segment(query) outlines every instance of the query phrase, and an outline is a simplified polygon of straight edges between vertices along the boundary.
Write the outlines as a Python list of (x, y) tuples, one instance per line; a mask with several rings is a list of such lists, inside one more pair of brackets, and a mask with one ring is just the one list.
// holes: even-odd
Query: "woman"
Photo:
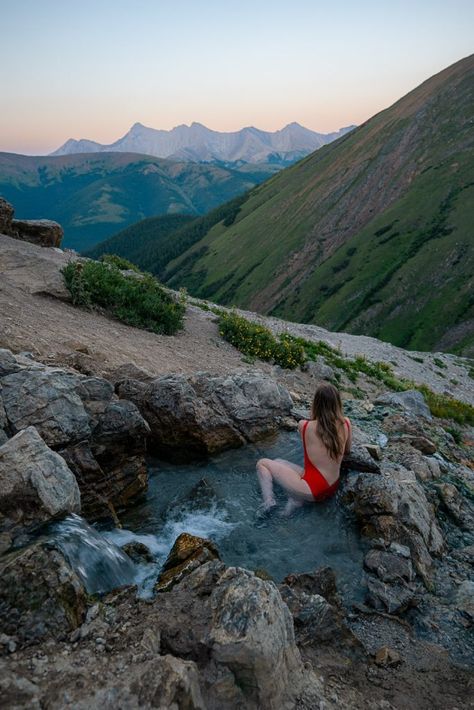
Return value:
[(334, 386), (328, 383), (319, 385), (314, 396), (310, 421), (302, 420), (297, 425), (303, 441), (304, 455), (304, 469), (283, 459), (260, 459), (257, 463), (257, 472), (263, 498), (262, 511), (267, 512), (276, 506), (273, 488), (273, 480), (281, 485), (290, 496), (284, 513), (288, 515), (305, 503), (322, 501), (334, 494), (338, 489), (341, 462), (344, 454), (350, 452), (352, 438), (350, 420), (343, 417), (342, 404), (339, 392)]

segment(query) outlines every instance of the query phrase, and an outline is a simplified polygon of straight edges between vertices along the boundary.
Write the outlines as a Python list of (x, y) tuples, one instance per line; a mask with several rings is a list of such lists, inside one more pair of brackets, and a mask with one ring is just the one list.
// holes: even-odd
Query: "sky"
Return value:
[(266, 130), (276, 130), (293, 121), (320, 132), (329, 132), (351, 124), (359, 124), (410, 91), (427, 78), (474, 51), (474, 0), (325, 0), (101, 0), (0, 0), (1, 33), (0, 52), (0, 150), (28, 154), (48, 154), (72, 136), (110, 143), (123, 136), (135, 121), (162, 130), (197, 121), (215, 130), (230, 131), (251, 125)]

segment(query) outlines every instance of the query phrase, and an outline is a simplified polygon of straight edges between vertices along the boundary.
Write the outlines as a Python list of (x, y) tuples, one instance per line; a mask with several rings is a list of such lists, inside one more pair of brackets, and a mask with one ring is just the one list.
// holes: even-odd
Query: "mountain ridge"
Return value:
[[(474, 304), (470, 295), (474, 289), (474, 247), (472, 234), (474, 173), (474, 55), (469, 56), (432, 77), (356, 129), (285, 170), (251, 191), (231, 225), (217, 224), (185, 252), (166, 265), (162, 274), (171, 286), (186, 286), (194, 295), (280, 317), (317, 324), (332, 329), (369, 334), (401, 346), (416, 349), (448, 349), (472, 354), (474, 347)], [(447, 263), (449, 278), (443, 279)]]
[(169, 130), (155, 129), (136, 122), (126, 134), (111, 144), (103, 144), (87, 139), (69, 139), (50, 155), (54, 156), (90, 152), (134, 152), (174, 160), (188, 160), (194, 162), (209, 162), (218, 161), (230, 163), (244, 162), (249, 163), (260, 163), (277, 159), (283, 164), (293, 162), (353, 129), (352, 125), (327, 134), (318, 133), (293, 122), (274, 132), (264, 131), (250, 125), (237, 131), (221, 132), (210, 129), (198, 122), (192, 122), (189, 126), (182, 124)]

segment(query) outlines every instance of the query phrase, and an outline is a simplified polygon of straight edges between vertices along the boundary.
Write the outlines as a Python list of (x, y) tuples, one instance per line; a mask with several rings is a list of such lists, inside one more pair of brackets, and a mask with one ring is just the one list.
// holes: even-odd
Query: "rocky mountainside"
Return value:
[(328, 134), (317, 133), (294, 122), (275, 132), (264, 131), (253, 127), (247, 127), (235, 132), (222, 132), (211, 130), (199, 123), (194, 122), (190, 126), (180, 125), (168, 131), (150, 128), (136, 122), (123, 137), (108, 146), (84, 139), (78, 140), (71, 139), (50, 155), (64, 155), (108, 151), (115, 151), (145, 154), (179, 161), (235, 163), (272, 163), (282, 166), (293, 162), (343, 135), (354, 127), (350, 126)]
[(157, 269), (172, 286), (184, 285), (195, 295), (303, 322), (316, 323), (329, 329), (369, 334), (407, 348), (474, 353), (474, 305), (473, 300), (474, 246), (472, 230), (474, 189), (474, 54), (442, 71), (358, 128), (252, 190), (234, 218), (194, 232), (198, 239), (186, 241), (182, 255)]
[(169, 161), (148, 156), (126, 153), (111, 153), (70, 155), (54, 157), (34, 157), (0, 152), (0, 195), (15, 205), (16, 212), (22, 219), (47, 218), (59, 221), (65, 230), (64, 246), (82, 251), (107, 238), (121, 229), (146, 217), (178, 213), (199, 215), (247, 190), (273, 173), (273, 169), (254, 172), (234, 170), (221, 166)]
[[(443, 393), (447, 388), (461, 400), (473, 403), (472, 362), (451, 355), (415, 354), (376, 340), (245, 314), (273, 328), (302, 334), (314, 342), (340, 346), (336, 365), (321, 357), (302, 369), (286, 370), (267, 362), (250, 362), (221, 337), (211, 303), (189, 303), (184, 331), (175, 336), (154, 335), (108, 318), (101, 312), (73, 307), (60, 268), (79, 257), (2, 234), (0, 244), (0, 690), (5, 706), (15, 708), (185, 707), (194, 710), (249, 708), (416, 710), (467, 707), (471, 697), (473, 659), (471, 639), (474, 610), (473, 412), (464, 424), (434, 416), (420, 391), (393, 392), (362, 370), (355, 381), (346, 365), (363, 352), (369, 361), (390, 363), (398, 373)], [(295, 425), (307, 413), (314, 387), (322, 379), (338, 380), (346, 412), (353, 423), (354, 445), (345, 462), (336, 504), (344, 511), (344, 524), (354, 526), (362, 546), (357, 598), (345, 600), (336, 571), (324, 566), (275, 581), (264, 571), (226, 565), (214, 543), (185, 533), (178, 536), (162, 565), (148, 545), (153, 535), (140, 536), (140, 543), (115, 545), (78, 515), (114, 529), (139, 495), (149, 507), (147, 452), (200, 456), (253, 442)], [(112, 568), (116, 574), (107, 588), (92, 587), (93, 568), (80, 545), (89, 537), (96, 573)], [(154, 573), (150, 598), (138, 598), (135, 584)], [(287, 534), (284, 520), (279, 522), (274, 535)]]

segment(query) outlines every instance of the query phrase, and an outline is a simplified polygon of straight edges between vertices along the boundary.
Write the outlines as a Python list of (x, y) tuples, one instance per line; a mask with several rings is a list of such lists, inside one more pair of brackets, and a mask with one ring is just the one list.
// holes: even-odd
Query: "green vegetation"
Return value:
[(89, 261), (85, 262), (70, 262), (62, 271), (66, 285), (70, 292), (74, 304), (90, 308), (100, 308), (127, 324), (161, 334), (172, 335), (182, 328), (185, 308), (183, 304), (175, 301), (163, 287), (150, 275), (139, 274), (135, 275), (123, 275), (118, 267), (111, 259), (109, 263)]
[(433, 360), (434, 363), (437, 367), (446, 369), (446, 364), (439, 358), (435, 357)]
[(394, 391), (404, 391), (415, 388), (423, 394), (432, 414), (439, 418), (452, 420), (462, 424), (474, 424), (474, 406), (461, 402), (447, 395), (435, 393), (429, 387), (395, 375), (390, 364), (382, 362), (371, 362), (361, 355), (354, 358), (347, 358), (338, 350), (323, 341), (314, 342), (284, 334), (276, 339), (269, 329), (256, 323), (251, 322), (233, 312), (220, 314), (219, 333), (246, 356), (274, 362), (286, 368), (293, 369), (309, 361), (315, 361), (322, 356), (328, 365), (339, 371), (336, 375), (336, 379), (340, 378), (341, 371), (354, 385), (362, 374)]
[(455, 427), (446, 426), (444, 428), (453, 438), (456, 444), (460, 445), (461, 443), (462, 445), (462, 435), (459, 429)]
[(471, 56), (436, 75), (388, 109), (380, 113), (349, 134), (321, 149), (252, 190), (230, 228), (221, 221), (212, 226), (161, 270), (165, 282), (175, 287), (185, 283), (192, 295), (297, 321), (312, 322), (330, 329), (369, 334), (405, 348), (424, 350), (440, 348), (448, 333), (453, 352), (467, 353), (474, 343), (472, 331), (458, 326), (474, 317), (472, 274), (474, 270), (474, 247), (472, 227), (474, 220), (474, 137), (471, 120), (474, 110), (474, 60)]
[(116, 254), (103, 254), (100, 259), (100, 261), (106, 264), (117, 267), (120, 270), (130, 270), (140, 274), (140, 269), (136, 265), (124, 258)]
[(417, 356), (414, 356), (410, 355), (409, 357), (414, 361), (419, 363), (423, 363), (426, 361), (422, 358)]
[(219, 322), (219, 331), (222, 337), (232, 344), (246, 356), (250, 358), (258, 358), (265, 361), (271, 361), (284, 368), (293, 369), (305, 362), (305, 354), (303, 348), (295, 343), (293, 339), (284, 335), (277, 339), (272, 335), (270, 330), (263, 326), (249, 321), (233, 312), (221, 314)]
[[(48, 218), (56, 220), (63, 226), (65, 233), (63, 245), (83, 253), (126, 227), (146, 218), (158, 215), (171, 217), (178, 213), (197, 217), (245, 192), (274, 173), (276, 168), (269, 166), (252, 172), (209, 163), (175, 162), (145, 155), (126, 153), (104, 153), (57, 156), (28, 156), (0, 153), (0, 194), (14, 206), (17, 217), (24, 219)], [(137, 263), (131, 256), (113, 248), (116, 252)], [(145, 242), (144, 250), (149, 249)]]

